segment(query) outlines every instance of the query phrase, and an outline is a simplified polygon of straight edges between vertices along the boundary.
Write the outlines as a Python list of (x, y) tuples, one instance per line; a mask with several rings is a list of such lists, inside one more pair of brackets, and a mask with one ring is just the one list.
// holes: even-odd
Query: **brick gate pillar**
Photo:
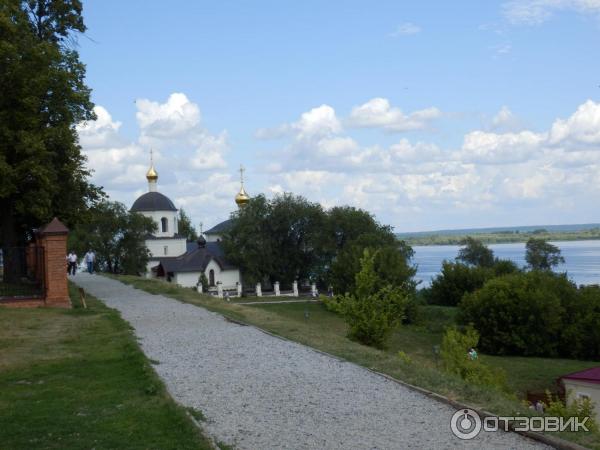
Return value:
[(38, 244), (44, 248), (44, 268), (45, 290), (45, 300), (46, 306), (71, 308), (71, 304), (68, 290), (66, 265), (67, 245), (68, 228), (55, 217), (50, 223), (43, 227), (38, 232)]

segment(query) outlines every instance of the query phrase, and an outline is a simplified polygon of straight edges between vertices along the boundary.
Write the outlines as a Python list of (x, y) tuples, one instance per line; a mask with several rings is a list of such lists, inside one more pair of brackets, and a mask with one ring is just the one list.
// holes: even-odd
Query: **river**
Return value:
[[(560, 248), (565, 263), (559, 266), (555, 271), (567, 272), (569, 278), (578, 284), (600, 284), (600, 240), (590, 240), (586, 241), (559, 241), (551, 243)], [(456, 245), (437, 245), (433, 246), (414, 246), (415, 255), (412, 261), (418, 265), (416, 279), (422, 281), (421, 286), (427, 286), (433, 277), (440, 272), (443, 260), (454, 260), (458, 253), (460, 246)], [(495, 256), (502, 259), (510, 259), (522, 267), (525, 266), (525, 243), (489, 244), (489, 248), (493, 250)]]

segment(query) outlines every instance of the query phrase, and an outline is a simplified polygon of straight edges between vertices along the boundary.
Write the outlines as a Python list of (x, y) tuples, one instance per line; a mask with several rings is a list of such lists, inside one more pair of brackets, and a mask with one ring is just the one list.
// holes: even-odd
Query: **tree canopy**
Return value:
[(145, 271), (149, 256), (145, 243), (146, 234), (155, 233), (157, 226), (153, 220), (138, 213), (130, 213), (122, 203), (108, 201), (104, 201), (90, 209), (85, 222), (79, 224), (69, 235), (69, 247), (79, 255), (83, 255), (89, 248), (96, 252), (98, 266), (101, 270), (113, 273), (121, 273), (137, 275)]
[(335, 207), (325, 211), (318, 203), (309, 202), (304, 197), (284, 193), (269, 201), (264, 195), (257, 196), (232, 216), (232, 225), (223, 237), (223, 244), (227, 257), (235, 264), (241, 267), (246, 282), (254, 283), (268, 277), (272, 281), (290, 283), (295, 279), (310, 279), (322, 286), (333, 285), (336, 292), (353, 292), (355, 284), (355, 276), (360, 270), (360, 261), (365, 249), (371, 249), (376, 256), (374, 262), (378, 275), (383, 282), (414, 289), (412, 278), (415, 272), (409, 261), (413, 254), (412, 249), (401, 241), (397, 240), (389, 226), (381, 225), (366, 211), (350, 207)]
[(191, 241), (193, 242), (198, 239), (198, 235), (194, 227), (191, 222), (191, 220), (182, 207), (179, 211), (178, 224), (178, 230), (179, 234), (185, 237), (187, 241)]
[(0, 99), (0, 181), (0, 244), (7, 246), (22, 244), (35, 228), (57, 216), (71, 227), (84, 215), (87, 208), (102, 197), (102, 191), (88, 182), (89, 172), (85, 167), (85, 159), (81, 152), (75, 127), (79, 122), (94, 119), (89, 87), (84, 83), (85, 69), (73, 44), (76, 34), (85, 32), (81, 2), (77, 0), (7, 0), (0, 3), (0, 84), (2, 88)]
[(462, 246), (456, 259), (470, 265), (481, 267), (492, 267), (494, 264), (494, 255), (492, 250), (480, 241), (472, 237), (466, 237), (461, 243)]
[(530, 269), (534, 270), (551, 271), (556, 266), (565, 262), (564, 258), (561, 256), (561, 252), (559, 248), (549, 243), (545, 239), (531, 238), (526, 242), (526, 260)]

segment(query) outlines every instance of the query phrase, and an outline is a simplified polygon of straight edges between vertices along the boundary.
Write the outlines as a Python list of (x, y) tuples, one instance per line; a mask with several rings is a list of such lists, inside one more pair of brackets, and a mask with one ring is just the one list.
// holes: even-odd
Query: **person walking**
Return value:
[(94, 270), (94, 265), (96, 257), (95, 252), (91, 249), (89, 249), (84, 258), (87, 265), (87, 269), (89, 274), (93, 274)]
[(77, 260), (77, 256), (75, 252), (72, 250), (71, 251), (67, 257), (68, 265), (68, 271), (67, 269), (68, 274), (75, 276), (76, 272)]

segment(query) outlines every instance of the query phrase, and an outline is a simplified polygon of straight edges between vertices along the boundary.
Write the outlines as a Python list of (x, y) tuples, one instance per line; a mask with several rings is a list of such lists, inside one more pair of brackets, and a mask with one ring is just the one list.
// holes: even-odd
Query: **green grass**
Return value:
[(76, 308), (71, 310), (42, 308), (36, 309), (18, 309), (0, 308), (0, 449), (207, 449), (211, 447), (186, 414), (185, 410), (174, 403), (138, 346), (129, 326), (116, 312), (89, 295), (86, 299), (89, 309), (81, 309), (76, 287), (70, 284), (70, 294)]
[[(341, 317), (328, 311), (319, 303), (295, 303), (247, 305), (231, 303), (159, 281), (127, 276), (120, 276), (115, 278), (149, 292), (163, 294), (185, 302), (202, 306), (230, 318), (252, 324), (276, 334), (321, 350), (412, 384), (438, 393), (462, 402), (503, 415), (528, 412), (521, 402), (526, 391), (553, 388), (557, 376), (597, 365), (597, 362), (543, 358), (498, 357), (486, 355), (479, 355), (484, 362), (494, 367), (505, 369), (513, 395), (467, 383), (461, 379), (440, 371), (432, 346), (441, 344), (444, 328), (455, 323), (456, 307), (428, 306), (424, 308), (422, 322), (418, 325), (404, 326), (393, 335), (386, 350), (378, 350), (350, 340), (346, 337), (347, 327)], [(561, 433), (561, 437), (600, 450), (600, 436), (589, 434), (573, 434)], [(407, 363), (398, 356), (399, 351), (405, 352), (413, 362)]]

